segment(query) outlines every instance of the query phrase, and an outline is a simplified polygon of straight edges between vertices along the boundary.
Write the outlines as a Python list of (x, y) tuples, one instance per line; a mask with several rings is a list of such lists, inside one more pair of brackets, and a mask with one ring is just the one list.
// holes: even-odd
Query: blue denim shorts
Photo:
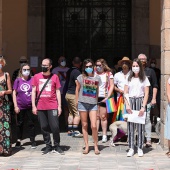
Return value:
[(78, 102), (78, 111), (97, 111), (98, 109), (98, 108), (97, 104), (90, 104), (88, 103)]

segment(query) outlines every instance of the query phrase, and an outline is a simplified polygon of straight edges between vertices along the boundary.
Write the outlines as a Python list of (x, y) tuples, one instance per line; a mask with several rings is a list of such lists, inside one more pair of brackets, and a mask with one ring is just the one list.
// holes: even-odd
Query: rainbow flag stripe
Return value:
[(107, 113), (117, 112), (115, 111), (117, 111), (117, 107), (115, 103), (114, 97), (110, 98), (106, 100), (106, 105)]
[(123, 96), (121, 96), (118, 98), (117, 107), (117, 112), (114, 113), (112, 120), (112, 122), (119, 121), (117, 120), (122, 121), (124, 120), (123, 117), (123, 113), (124, 105)]

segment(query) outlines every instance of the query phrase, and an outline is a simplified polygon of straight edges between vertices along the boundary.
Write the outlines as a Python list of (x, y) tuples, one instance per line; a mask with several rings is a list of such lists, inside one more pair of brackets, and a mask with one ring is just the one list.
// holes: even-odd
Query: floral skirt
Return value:
[(9, 103), (4, 99), (0, 99), (0, 155), (10, 155), (11, 153), (11, 129), (10, 125), (11, 121), (10, 114), (10, 110)]

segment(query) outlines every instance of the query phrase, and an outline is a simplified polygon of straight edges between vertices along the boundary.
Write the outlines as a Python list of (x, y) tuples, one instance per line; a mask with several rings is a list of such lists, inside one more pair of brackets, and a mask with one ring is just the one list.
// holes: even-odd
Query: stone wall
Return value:
[[(41, 64), (41, 60), (45, 57), (45, 0), (29, 0), (28, 3), (28, 57), (33, 56), (38, 56), (39, 58), (39, 65)], [(38, 71), (40, 70), (35, 70)]]
[(167, 145), (167, 141), (168, 140), (164, 139), (164, 127), (166, 112), (167, 101), (166, 90), (166, 83), (168, 78), (170, 74), (170, 1), (168, 0), (162, 0), (161, 3), (161, 24), (161, 117), (162, 121), (161, 128), (161, 144), (162, 146), (166, 146)]
[(0, 56), (2, 53), (2, 0), (0, 0)]

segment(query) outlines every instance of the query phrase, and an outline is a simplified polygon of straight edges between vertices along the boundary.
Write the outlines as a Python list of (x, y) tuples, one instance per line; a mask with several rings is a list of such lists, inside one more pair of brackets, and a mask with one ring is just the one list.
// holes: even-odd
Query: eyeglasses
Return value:
[(103, 65), (96, 65), (96, 67), (101, 67)]
[(94, 66), (90, 65), (88, 66), (84, 66), (87, 68), (92, 68)]
[(41, 67), (49, 67), (49, 65), (41, 65)]
[(23, 71), (30, 71), (30, 69), (23, 69)]
[(148, 59), (144, 58), (141, 58), (138, 60), (142, 61), (146, 61)]

